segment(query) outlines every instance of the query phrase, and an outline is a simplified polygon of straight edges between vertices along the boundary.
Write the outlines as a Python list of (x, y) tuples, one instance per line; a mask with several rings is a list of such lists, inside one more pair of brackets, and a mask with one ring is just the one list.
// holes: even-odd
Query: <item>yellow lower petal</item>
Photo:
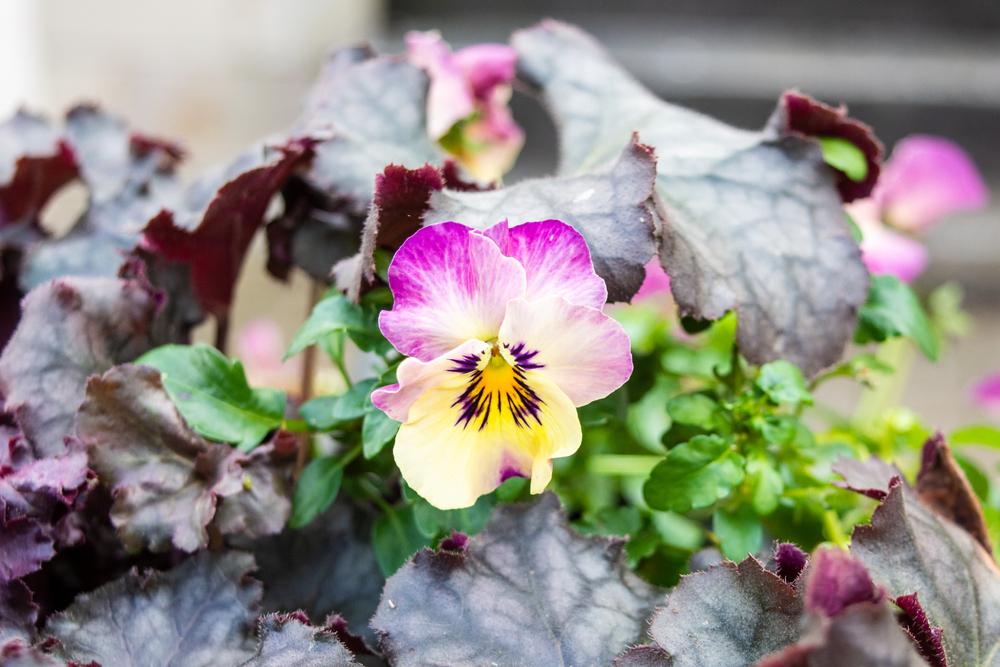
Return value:
[[(452, 509), (472, 506), (478, 497), (493, 490), (508, 476), (531, 476), (531, 493), (540, 493), (551, 479), (553, 457), (570, 455), (579, 448), (582, 435), (576, 409), (560, 388), (537, 371), (520, 372), (516, 377), (505, 363), (486, 361), (474, 384), (464, 375), (427, 392), (411, 406), (408, 421), (401, 426), (395, 441), (394, 456), (404, 478), (415, 491), (439, 509)], [(470, 401), (461, 399), (479, 396), (475, 413), (469, 410)]]

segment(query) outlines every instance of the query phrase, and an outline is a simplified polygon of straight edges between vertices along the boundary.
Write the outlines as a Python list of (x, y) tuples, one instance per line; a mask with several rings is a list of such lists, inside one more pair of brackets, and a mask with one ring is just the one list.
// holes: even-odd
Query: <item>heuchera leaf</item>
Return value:
[(616, 661), (616, 667), (702, 667), (706, 665), (721, 667), (738, 667), (748, 665), (771, 653), (782, 649), (799, 638), (802, 603), (791, 587), (776, 575), (765, 570), (759, 561), (750, 556), (737, 565), (728, 561), (705, 571), (683, 576), (663, 607), (658, 607), (650, 625), (650, 635), (662, 653), (658, 656), (647, 649), (630, 651)]
[(388, 581), (372, 625), (382, 634), (381, 648), (394, 666), (444, 664), (456, 666), (502, 664), (533, 665), (608, 665), (613, 657), (642, 638), (645, 622), (661, 592), (637, 578), (625, 566), (624, 542), (600, 537), (582, 537), (570, 530), (555, 494), (547, 493), (533, 504), (501, 505), (484, 531), (469, 539), (465, 552), (423, 550)]
[(191, 552), (208, 545), (207, 523), (215, 516), (219, 530), (224, 534), (237, 532), (253, 536), (280, 532), (290, 513), (289, 491), (284, 467), (272, 461), (274, 445), (261, 446), (248, 456), (228, 445), (210, 444), (189, 428), (166, 393), (158, 370), (144, 366), (122, 365), (88, 381), (85, 400), (78, 413), (76, 427), (79, 438), (86, 444), (92, 467), (116, 498), (110, 516), (124, 545), (134, 550), (147, 546), (153, 551), (163, 551), (172, 547)]
[(820, 549), (813, 555), (805, 595), (805, 604), (807, 609), (831, 617), (840, 615), (847, 607), (864, 602), (878, 602), (883, 596), (877, 588), (863, 565), (846, 552), (838, 549)]
[(893, 601), (902, 611), (896, 618), (916, 645), (920, 654), (931, 667), (948, 667), (945, 652), (942, 641), (942, 632), (941, 628), (932, 627), (915, 593), (898, 597)]
[(259, 566), (256, 575), (264, 584), (263, 608), (269, 612), (304, 610), (313, 622), (320, 623), (330, 614), (337, 613), (346, 619), (353, 631), (372, 641), (375, 635), (367, 623), (377, 608), (385, 578), (380, 571), (369, 541), (372, 517), (362, 509), (344, 500), (339, 500), (312, 522), (300, 529), (287, 528), (278, 535), (261, 537), (251, 541), (240, 538), (232, 538), (237, 545), (253, 552)]
[(2, 646), (14, 639), (20, 639), (26, 643), (32, 642), (36, 636), (35, 623), (37, 618), (38, 608), (32, 601), (32, 592), (22, 581), (16, 580), (0, 584), (0, 655), (4, 655)]
[(269, 432), (279, 427), (284, 416), (286, 401), (284, 391), (267, 388), (251, 388), (248, 384), (242, 365), (239, 361), (231, 361), (215, 348), (203, 343), (199, 343), (192, 346), (170, 345), (157, 348), (143, 355), (135, 362), (156, 368), (160, 371), (163, 385), (187, 423), (203, 436), (212, 440), (236, 444), (241, 450), (249, 451), (259, 444)]
[(729, 494), (733, 487), (744, 478), (743, 457), (736, 453), (727, 441), (716, 435), (697, 435), (687, 442), (672, 448), (667, 454), (666, 458), (653, 469), (643, 488), (645, 500), (654, 509), (686, 512), (693, 508), (708, 507)]
[(46, 524), (37, 520), (27, 517), (0, 521), (0, 571), (0, 584), (19, 578), (40, 568), (43, 563), (53, 557), (55, 553), (51, 531)]
[(950, 667), (1000, 666), (1000, 572), (992, 558), (967, 531), (926, 507), (908, 487), (897, 483), (872, 515), (871, 525), (858, 525), (852, 535), (851, 552), (865, 565), (875, 581), (885, 586), (891, 595), (897, 597), (919, 591), (921, 605), (931, 625), (941, 627)]
[(205, 310), (219, 317), (227, 313), (239, 271), (253, 235), (261, 225), (271, 199), (294, 172), (306, 166), (313, 157), (316, 140), (308, 135), (294, 138), (278, 148), (259, 146), (252, 148), (226, 167), (207, 174), (188, 188), (183, 195), (182, 204), (173, 210), (165, 209), (150, 221), (144, 230), (143, 247), (158, 252), (168, 260), (190, 262), (194, 290)]
[(133, 570), (124, 577), (89, 593), (80, 594), (69, 608), (49, 619), (44, 632), (60, 642), (59, 657), (81, 663), (95, 662), (110, 667), (116, 665), (139, 665), (171, 667), (235, 667), (250, 658), (254, 650), (252, 628), (261, 594), (261, 585), (245, 575), (254, 568), (253, 556), (239, 552), (218, 553), (203, 552), (192, 557), (170, 571), (141, 574)]
[(755, 365), (786, 358), (810, 377), (838, 360), (854, 329), (855, 314), (867, 296), (868, 274), (845, 221), (832, 170), (825, 164), (818, 142), (789, 132), (782, 107), (762, 133), (741, 130), (660, 100), (636, 82), (591, 37), (571, 26), (548, 20), (513, 36), (521, 76), (539, 88), (560, 129), (560, 175), (578, 175), (613, 158), (635, 132), (656, 151), (655, 209), (663, 228), (658, 251), (681, 316), (715, 320), (734, 308), (739, 318), (737, 337), (741, 352)]
[(38, 216), (47, 201), (57, 190), (77, 176), (78, 170), (73, 151), (60, 136), (58, 130), (42, 117), (33, 115), (22, 110), (0, 126), (0, 230), (19, 223), (28, 228), (35, 228), (38, 223)]
[(840, 488), (850, 490), (880, 501), (884, 499), (895, 485), (899, 483), (905, 483), (905, 479), (902, 473), (896, 466), (886, 463), (875, 454), (864, 461), (857, 459), (840, 456), (831, 466), (833, 472), (843, 477), (844, 481), (835, 480), (831, 483)]
[(86, 380), (91, 375), (105, 372), (114, 365), (133, 360), (149, 348), (149, 326), (159, 304), (157, 294), (151, 293), (148, 286), (138, 282), (103, 278), (65, 278), (46, 283), (33, 290), (24, 300), (21, 322), (0, 358), (0, 387), (6, 397), (6, 409), (15, 412), (19, 424), (37, 452), (43, 456), (58, 456), (64, 449), (63, 438), (72, 433), (75, 412), (83, 400)]
[(972, 535), (988, 553), (992, 553), (989, 534), (983, 513), (977, 497), (964, 473), (952, 456), (942, 434), (938, 432), (926, 441), (922, 450), (922, 466), (917, 478), (915, 490), (921, 501), (935, 511), (938, 515), (956, 523)]
[(304, 622), (295, 615), (269, 615), (259, 621), (260, 644), (252, 657), (240, 667), (358, 667), (351, 654), (338, 639), (337, 633), (330, 629), (313, 627)]

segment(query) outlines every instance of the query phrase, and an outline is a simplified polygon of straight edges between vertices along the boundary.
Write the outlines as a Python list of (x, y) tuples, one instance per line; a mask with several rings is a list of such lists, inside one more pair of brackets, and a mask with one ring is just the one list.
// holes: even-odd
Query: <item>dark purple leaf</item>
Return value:
[(707, 571), (683, 576), (664, 606), (658, 608), (650, 626), (650, 633), (656, 645), (671, 656), (671, 661), (663, 664), (673, 667), (734, 666), (747, 665), (794, 642), (799, 637), (802, 606), (793, 589), (776, 575), (769, 572), (752, 556), (738, 564), (727, 562), (712, 567)]
[(17, 580), (4, 583), (0, 583), (0, 647), (16, 638), (28, 643), (32, 642), (36, 636), (35, 623), (37, 619), (38, 607), (33, 603), (30, 589), (22, 582)]
[(86, 380), (91, 375), (105, 372), (114, 365), (135, 359), (149, 348), (149, 326), (159, 304), (158, 297), (138, 282), (99, 278), (66, 278), (40, 285), (25, 298), (23, 317), (14, 335), (0, 357), (0, 387), (6, 397), (6, 410), (14, 411), (21, 427), (38, 454), (42, 456), (59, 456), (64, 450), (63, 438), (72, 433), (75, 413), (83, 399)]
[(338, 639), (336, 632), (329, 629), (312, 627), (294, 615), (269, 615), (260, 620), (260, 643), (255, 653), (242, 667), (358, 667), (358, 663), (354, 661), (351, 653)]
[(131, 665), (183, 667), (236, 667), (250, 658), (254, 651), (252, 629), (261, 592), (260, 584), (245, 576), (254, 566), (252, 556), (239, 552), (219, 553), (201, 552), (170, 571), (140, 574), (134, 570), (121, 579), (79, 596), (69, 608), (47, 620), (45, 631), (61, 643), (60, 657), (79, 662), (95, 661), (106, 667)]
[(56, 658), (50, 652), (53, 647), (49, 645), (41, 646), (33, 646), (20, 639), (16, 639), (6, 644), (0, 643), (0, 663), (6, 667), (102, 667), (96, 664), (86, 665), (67, 665), (65, 661)]
[(808, 611), (821, 613), (829, 618), (840, 615), (847, 607), (864, 602), (877, 602), (884, 597), (877, 588), (863, 565), (846, 552), (839, 549), (820, 549), (813, 556), (805, 594), (805, 606)]
[(901, 484), (894, 487), (872, 516), (871, 525), (859, 525), (853, 531), (851, 551), (865, 566), (875, 582), (886, 588), (891, 596), (896, 597), (919, 591), (921, 605), (931, 625), (942, 629), (943, 640), (951, 667), (1000, 666), (1000, 571), (990, 555), (966, 530), (939, 515), (919, 501), (914, 491)]
[(144, 230), (143, 247), (159, 253), (169, 260), (189, 262), (194, 291), (205, 310), (217, 316), (224, 316), (228, 310), (239, 271), (253, 235), (262, 224), (269, 202), (293, 173), (307, 166), (313, 157), (316, 140), (309, 135), (289, 140), (285, 145), (274, 148), (263, 146), (254, 147), (223, 169), (211, 172), (190, 186), (184, 193), (181, 204), (173, 210), (165, 209), (151, 220)]
[(637, 578), (626, 566), (623, 541), (598, 537), (583, 537), (571, 531), (557, 497), (549, 491), (533, 504), (499, 505), (486, 529), (470, 539), (466, 553), (421, 551), (388, 580), (372, 625), (382, 634), (381, 647), (395, 667), (410, 665), (488, 665), (492, 663), (526, 665), (606, 665), (629, 645), (641, 641), (646, 620), (661, 592)]
[(901, 471), (896, 466), (886, 463), (876, 455), (874, 455), (863, 461), (855, 458), (840, 457), (831, 467), (832, 471), (842, 477), (844, 481), (835, 480), (831, 483), (840, 488), (850, 490), (867, 496), (876, 500), (883, 500), (888, 494), (891, 488), (898, 483), (905, 483), (905, 479)]
[(253, 536), (281, 531), (291, 509), (281, 464), (272, 462), (273, 446), (261, 446), (248, 455), (227, 445), (208, 443), (185, 423), (164, 389), (158, 370), (143, 366), (122, 365), (87, 381), (86, 399), (80, 407), (76, 425), (77, 434), (87, 447), (91, 466), (115, 496), (111, 517), (123, 543), (132, 550), (147, 547), (156, 552), (173, 548), (191, 552), (208, 545), (207, 525), (215, 516), (221, 533), (237, 532)]
[(163, 303), (150, 324), (150, 337), (153, 347), (169, 344), (190, 344), (192, 330), (206, 319), (206, 315), (193, 291), (190, 265), (183, 262), (172, 262), (153, 252), (136, 246), (126, 258), (119, 270), (119, 277), (149, 285), (149, 290), (163, 294)]
[(58, 130), (43, 118), (20, 110), (10, 120), (0, 125), (0, 229), (20, 223), (27, 228), (36, 228), (38, 221), (38, 215), (48, 200), (57, 190), (77, 176), (78, 171), (73, 151), (60, 136)]
[(0, 445), (0, 492), (0, 502), (6, 503), (6, 519), (28, 516), (48, 520), (57, 506), (72, 506), (88, 477), (88, 466), (86, 453), (81, 444), (73, 439), (67, 439), (66, 452), (57, 457), (37, 459), (24, 437), (15, 436)]
[(941, 516), (959, 525), (971, 534), (984, 548), (988, 553), (992, 553), (989, 534), (983, 513), (977, 497), (964, 473), (952, 456), (943, 436), (938, 432), (926, 441), (922, 450), (922, 465), (916, 481), (916, 492), (921, 501)]
[(917, 593), (897, 597), (893, 602), (903, 611), (896, 616), (899, 623), (910, 637), (916, 646), (918, 651), (931, 667), (948, 667), (944, 647), (942, 641), (942, 632), (941, 628), (932, 627), (917, 597)]
[(23, 518), (7, 521), (0, 518), (0, 585), (23, 576), (40, 568), (42, 563), (52, 558), (55, 553), (51, 532), (51, 526), (32, 518)]
[(325, 629), (334, 633), (340, 642), (354, 655), (369, 655), (373, 656), (378, 655), (367, 644), (362, 637), (351, 633), (348, 627), (347, 622), (342, 616), (336, 614), (327, 618), (325, 624)]
[(784, 581), (795, 588), (799, 578), (809, 562), (809, 556), (795, 545), (791, 543), (779, 543), (776, 548), (772, 557), (774, 566), (766, 568), (776, 573)]
[[(613, 159), (626, 146), (634, 131), (655, 150), (657, 175), (654, 199), (662, 227), (659, 253), (681, 315), (715, 320), (731, 309), (738, 312), (737, 339), (742, 353), (755, 364), (787, 358), (810, 376), (839, 359), (854, 330), (858, 309), (867, 299), (869, 279), (856, 243), (851, 239), (831, 169), (825, 164), (819, 144), (815, 140), (782, 134), (776, 126), (757, 132), (741, 130), (658, 99), (634, 80), (595, 40), (576, 28), (552, 20), (513, 35), (521, 77), (540, 89), (560, 131), (560, 176), (576, 176)], [(616, 229), (622, 236), (635, 232)]]
[(835, 109), (804, 95), (791, 91), (783, 94), (778, 107), (769, 123), (782, 135), (796, 135), (806, 137), (833, 137), (845, 140), (858, 147), (865, 156), (868, 168), (865, 179), (857, 183), (842, 172), (837, 171), (837, 187), (843, 201), (848, 202), (869, 196), (878, 179), (884, 148), (869, 126), (848, 117), (846, 105)]
[(370, 514), (345, 500), (336, 502), (324, 513), (302, 528), (284, 530), (280, 535), (259, 537), (253, 541), (235, 537), (231, 540), (236, 546), (252, 551), (259, 566), (257, 576), (264, 584), (263, 610), (270, 612), (287, 612), (302, 609), (316, 625), (332, 614), (339, 614), (347, 621), (352, 631), (372, 643), (376, 639), (368, 623), (377, 607), (385, 580), (379, 568), (369, 541), (373, 519)]
[(614, 667), (672, 667), (672, 662), (668, 653), (659, 647), (647, 645), (642, 645), (630, 649), (621, 656), (614, 660)]

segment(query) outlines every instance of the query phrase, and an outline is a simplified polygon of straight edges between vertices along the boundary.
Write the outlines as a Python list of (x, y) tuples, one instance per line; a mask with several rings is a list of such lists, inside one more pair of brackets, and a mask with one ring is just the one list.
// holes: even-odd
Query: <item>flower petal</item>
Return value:
[(493, 239), (504, 255), (515, 258), (524, 266), (527, 281), (524, 298), (533, 301), (554, 295), (564, 297), (569, 303), (601, 309), (608, 297), (605, 282), (595, 273), (589, 249), (582, 235), (570, 225), (557, 220), (546, 221), (526, 223), (510, 228), (505, 220), (485, 231), (485, 235)]
[[(493, 490), (511, 476), (531, 477), (531, 493), (540, 493), (551, 478), (551, 458), (570, 455), (580, 447), (582, 435), (576, 410), (566, 395), (550, 379), (531, 370), (522, 373), (520, 386), (530, 387), (532, 407), (529, 411), (514, 397), (488, 409), (469, 413), (469, 394), (451, 383), (428, 391), (411, 406), (409, 420), (401, 426), (395, 440), (394, 457), (404, 479), (421, 496), (440, 509), (456, 509), (473, 505), (478, 497)], [(493, 396), (492, 392), (479, 397), (480, 409)], [(467, 383), (477, 380), (466, 375)]]
[(413, 31), (406, 34), (407, 57), (410, 63), (425, 70), (430, 78), (430, 84), (428, 92), (427, 123), (429, 135), (436, 140), (445, 135), (455, 123), (474, 113), (475, 97), (473, 88), (466, 75), (459, 66), (447, 43), (443, 41), (438, 31), (421, 32)]
[(556, 383), (577, 407), (608, 395), (627, 381), (633, 369), (629, 338), (620, 324), (600, 311), (593, 308), (573, 304), (558, 295), (530, 302), (522, 299), (510, 300), (499, 338), (504, 348), (521, 367), (536, 370)]
[(467, 371), (470, 364), (476, 366), (490, 349), (490, 345), (480, 340), (470, 340), (457, 348), (427, 363), (414, 358), (408, 358), (402, 361), (397, 370), (397, 384), (386, 386), (375, 390), (371, 397), (373, 404), (393, 419), (403, 422), (408, 420), (410, 408), (427, 391), (450, 383), (456, 387), (464, 384), (464, 380), (456, 376), (457, 372)]
[(928, 253), (925, 247), (917, 241), (892, 230), (878, 221), (859, 215), (853, 215), (855, 220), (862, 232), (863, 238), (861, 243), (862, 259), (871, 273), (877, 275), (889, 274), (895, 276), (905, 283), (910, 283), (922, 273), (928, 261)]
[(646, 276), (639, 290), (633, 298), (631, 303), (634, 303), (659, 294), (670, 294), (670, 279), (663, 268), (657, 255), (654, 255), (652, 259), (645, 265)]
[(483, 101), (488, 100), (494, 88), (501, 85), (509, 84), (515, 76), (517, 56), (516, 51), (508, 45), (496, 43), (483, 43), (462, 48), (455, 52), (453, 58), (455, 64), (470, 84), (477, 99)]
[(446, 222), (422, 228), (404, 242), (395, 255), (388, 272), (389, 284), (394, 296), (394, 305), (391, 311), (382, 311), (379, 320), (380, 328), (389, 341), (403, 354), (428, 362), (452, 350), (470, 339), (487, 340), (497, 337), (509, 299), (523, 297), (526, 283), (525, 271), (516, 259), (503, 256), (495, 243), (481, 233), (454, 222)]
[(996, 372), (982, 378), (971, 388), (970, 392), (972, 400), (982, 408), (996, 414), (1000, 414), (1000, 374)]
[(874, 196), (883, 207), (883, 216), (890, 225), (909, 231), (918, 231), (931, 226), (945, 216), (957, 211), (977, 209), (985, 205), (989, 195), (987, 187), (970, 157), (960, 147), (944, 138), (914, 135), (903, 139), (895, 147), (884, 167)]

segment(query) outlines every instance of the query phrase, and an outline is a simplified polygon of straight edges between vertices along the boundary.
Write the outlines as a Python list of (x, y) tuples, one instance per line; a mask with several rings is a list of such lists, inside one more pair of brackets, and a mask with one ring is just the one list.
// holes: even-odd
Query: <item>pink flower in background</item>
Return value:
[(662, 294), (670, 294), (670, 279), (663, 268), (657, 255), (654, 255), (652, 259), (645, 265), (646, 276), (639, 290), (633, 298), (631, 303), (636, 303), (651, 297), (655, 297)]
[(973, 162), (964, 150), (952, 142), (939, 137), (912, 135), (898, 142), (884, 167), (872, 196), (877, 201), (882, 212), (882, 219), (888, 224), (899, 229), (914, 232), (926, 229), (948, 215), (960, 211), (979, 209), (986, 205), (989, 197), (988, 189)]
[(455, 156), (478, 179), (485, 182), (495, 181), (512, 167), (524, 142), (524, 133), (514, 121), (508, 106), (516, 65), (517, 54), (510, 46), (499, 44), (482, 44), (466, 47), (453, 53), (437, 31), (408, 33), (406, 37), (408, 59), (412, 64), (425, 70), (431, 80), (428, 93), (427, 126), (429, 135)]
[(916, 279), (925, 269), (928, 259), (927, 250), (919, 241), (897, 230), (908, 233), (923, 231), (948, 215), (959, 211), (979, 209), (988, 202), (988, 190), (971, 159), (960, 147), (944, 138), (914, 135), (900, 141), (883, 167), (879, 181), (870, 198), (857, 200), (844, 206), (862, 231), (862, 258), (872, 274), (891, 274), (908, 283)]
[(372, 403), (402, 423), (395, 440), (394, 457), (404, 479), (418, 493), (439, 509), (466, 508), (512, 475), (531, 478), (530, 492), (539, 494), (551, 480), (553, 458), (569, 456), (580, 447), (582, 434), (576, 408), (607, 395), (626, 382), (632, 370), (629, 338), (620, 325), (601, 311), (607, 297), (605, 282), (595, 274), (587, 245), (578, 231), (553, 219), (509, 228), (505, 221), (483, 232), (450, 221), (417, 230), (398, 250), (387, 273), (394, 298), (393, 309), (380, 315), (380, 329), (397, 350), (409, 356), (397, 369), (398, 383), (372, 392)]
[(1000, 415), (1000, 372), (996, 372), (979, 380), (970, 390), (970, 395), (973, 401), (982, 408), (997, 415)]
[(299, 370), (297, 362), (292, 361), (284, 362), (285, 342), (279, 327), (274, 321), (267, 318), (258, 318), (247, 323), (237, 335), (237, 354), (244, 367), (250, 386), (269, 386), (296, 392), (299, 388)]

